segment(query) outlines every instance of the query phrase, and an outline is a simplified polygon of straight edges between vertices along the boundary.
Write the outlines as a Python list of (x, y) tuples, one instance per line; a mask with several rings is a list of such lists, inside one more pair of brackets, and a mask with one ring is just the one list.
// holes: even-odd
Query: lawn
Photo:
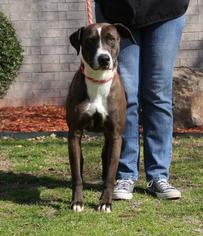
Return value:
[(159, 200), (151, 196), (147, 195), (143, 169), (143, 161), (141, 164), (141, 177), (139, 181), (136, 185), (136, 190), (133, 200), (129, 201), (117, 201), (113, 202), (113, 212), (110, 214), (101, 213), (96, 211), (101, 190), (100, 173), (101, 175), (101, 164), (100, 155), (102, 143), (102, 138), (85, 138), (83, 145), (83, 149), (85, 158), (85, 188), (85, 210), (81, 213), (75, 213), (70, 210), (71, 189), (70, 174), (66, 140), (52, 137), (32, 140), (20, 140), (4, 139), (0, 140), (0, 235), (33, 235), (64, 236), (68, 235), (101, 236), (109, 235), (128, 236), (132, 235), (145, 236), (192, 236), (203, 235), (203, 138), (178, 138), (174, 139), (174, 156), (171, 168), (171, 183), (178, 187), (182, 191), (183, 199), (174, 201)]

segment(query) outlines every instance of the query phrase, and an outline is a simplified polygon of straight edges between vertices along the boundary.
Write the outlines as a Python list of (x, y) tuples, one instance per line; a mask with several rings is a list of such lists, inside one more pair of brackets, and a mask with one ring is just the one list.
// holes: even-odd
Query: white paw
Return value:
[(98, 211), (102, 212), (111, 213), (112, 212), (111, 208), (111, 205), (107, 204), (102, 204), (98, 207)]
[(73, 204), (72, 207), (73, 211), (76, 212), (82, 212), (84, 210), (84, 206), (83, 206), (79, 204)]

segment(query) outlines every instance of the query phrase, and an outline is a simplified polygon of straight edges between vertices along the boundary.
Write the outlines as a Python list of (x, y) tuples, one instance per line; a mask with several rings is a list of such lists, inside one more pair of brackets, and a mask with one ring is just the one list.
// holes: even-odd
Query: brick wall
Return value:
[[(75, 51), (70, 45), (68, 41), (68, 36), (77, 28), (86, 24), (86, 0), (0, 0), (0, 10), (4, 12), (12, 21), (17, 31), (18, 37), (24, 49), (24, 61), (19, 74), (15, 82), (11, 86), (7, 95), (3, 100), (0, 100), (0, 107), (7, 106), (34, 105), (50, 104), (63, 105), (67, 94), (67, 90), (71, 79), (78, 66), (79, 58), (75, 55)], [(183, 35), (181, 47), (177, 60), (177, 66), (187, 66), (203, 68), (203, 0), (192, 0), (187, 15), (187, 24)]]
[(190, 3), (189, 8), (187, 12), (186, 25), (182, 38), (182, 41), (177, 59), (176, 65), (177, 67), (182, 66), (194, 67), (195, 68), (203, 69), (203, 0), (190, 0)]

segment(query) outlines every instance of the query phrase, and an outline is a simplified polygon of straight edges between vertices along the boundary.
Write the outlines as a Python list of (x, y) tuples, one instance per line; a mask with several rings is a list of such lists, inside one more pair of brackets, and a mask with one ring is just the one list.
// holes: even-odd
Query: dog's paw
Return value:
[(84, 209), (84, 205), (80, 203), (73, 203), (71, 204), (71, 208), (74, 212), (78, 212), (78, 213), (83, 211)]
[(111, 204), (100, 204), (98, 208), (98, 211), (101, 212), (111, 213), (112, 211), (112, 209)]

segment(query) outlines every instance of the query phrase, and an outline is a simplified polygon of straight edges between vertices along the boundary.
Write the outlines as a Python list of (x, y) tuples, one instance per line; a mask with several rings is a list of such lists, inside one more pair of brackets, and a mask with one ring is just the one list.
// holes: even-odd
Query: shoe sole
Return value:
[(163, 193), (153, 192), (149, 190), (148, 191), (149, 193), (155, 196), (156, 196), (161, 199), (165, 199), (168, 200), (166, 199), (170, 200), (171, 198), (171, 200), (175, 199), (173, 200), (181, 198), (181, 193)]
[(112, 198), (114, 200), (131, 200), (133, 198), (133, 194), (131, 193), (113, 193)]

